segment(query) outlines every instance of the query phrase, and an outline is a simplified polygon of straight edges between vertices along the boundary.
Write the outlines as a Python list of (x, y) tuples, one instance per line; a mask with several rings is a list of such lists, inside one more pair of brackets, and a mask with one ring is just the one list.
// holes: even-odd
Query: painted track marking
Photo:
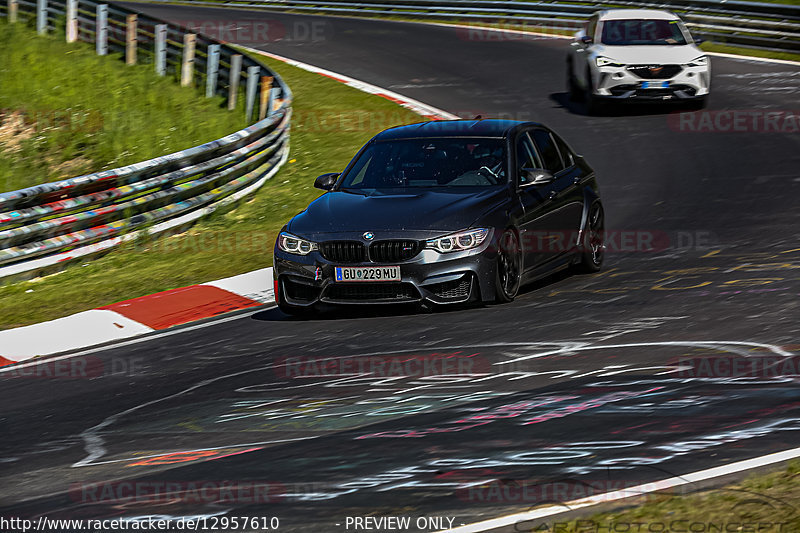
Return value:
[(800, 448), (791, 449), (730, 464), (690, 473), (622, 490), (605, 493), (531, 511), (512, 514), (466, 525), (448, 530), (443, 533), (477, 533), (490, 531), (498, 528), (516, 525), (521, 522), (551, 517), (565, 512), (593, 506), (598, 504), (618, 501), (651, 493), (689, 485), (765, 466), (773, 465), (800, 457)]

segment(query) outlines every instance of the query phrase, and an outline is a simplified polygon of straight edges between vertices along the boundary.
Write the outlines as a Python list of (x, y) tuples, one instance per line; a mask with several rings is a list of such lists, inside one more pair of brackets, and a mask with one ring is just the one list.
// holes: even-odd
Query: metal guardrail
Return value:
[[(194, 82), (204, 82), (207, 97), (217, 94), (225, 95), (231, 104), (238, 98), (240, 85), (246, 87), (248, 118), (257, 108), (260, 120), (248, 127), (217, 140), (182, 151), (123, 167), (0, 194), (0, 280), (38, 276), (70, 262), (105, 251), (141, 235), (176, 231), (215, 210), (253, 192), (275, 173), (287, 158), (292, 92), (278, 75), (260, 63), (212, 39), (120, 7), (87, 0), (15, 0), (0, 8), (0, 16), (35, 20), (40, 32), (54, 31), (72, 13), (78, 27), (73, 27), (74, 39), (95, 42), (100, 53), (103, 40), (110, 50), (129, 54), (132, 43), (147, 62), (148, 55), (159, 74), (198, 75)], [(187, 61), (185, 43), (194, 41), (194, 61)], [(160, 59), (156, 34), (166, 35)], [(67, 39), (70, 31), (67, 21)]]
[(192, 0), (136, 0), (151, 3), (166, 3), (254, 8), (277, 11), (324, 12), (339, 14), (367, 16), (390, 16), (447, 21), (464, 21), (543, 26), (547, 30), (577, 30), (594, 11), (612, 8), (649, 8), (670, 10), (681, 16), (694, 35), (713, 42), (748, 48), (787, 52), (800, 53), (800, 5), (794, 4), (766, 3), (731, 0), (696, 0), (666, 1), (599, 0), (583, 3), (542, 1), (486, 0), (336, 0), (260, 0), (251, 2)]

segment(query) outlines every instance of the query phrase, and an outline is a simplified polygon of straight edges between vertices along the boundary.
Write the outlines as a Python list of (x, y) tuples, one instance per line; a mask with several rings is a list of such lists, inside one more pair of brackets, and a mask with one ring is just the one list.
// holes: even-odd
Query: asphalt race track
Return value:
[[(348, 516), (387, 515), (454, 517), (454, 525), (643, 483), (800, 446), (800, 241), (800, 133), (782, 121), (777, 129), (751, 123), (773, 112), (796, 112), (800, 94), (800, 67), (713, 57), (713, 90), (708, 110), (681, 117), (675, 108), (630, 108), (591, 118), (564, 97), (565, 40), (532, 38), (487, 39), (485, 34), (417, 24), (136, 4), (146, 13), (184, 23), (231, 21), (243, 26), (267, 19), (282, 39), (250, 45), (370, 82), (457, 114), (540, 120), (557, 130), (594, 166), (600, 180), (610, 237), (605, 269), (597, 275), (557, 276), (528, 289), (510, 305), (419, 313), (395, 309), (297, 321), (271, 308), (216, 324), (64, 360), (86, 371), (87, 379), (25, 375), (25, 369), (1, 373), (0, 516), (88, 518), (197, 515), (279, 517), (281, 531), (340, 531)], [(198, 495), (191, 487), (205, 482), (218, 489), (226, 482), (242, 489), (239, 494)], [(722, 110), (748, 116), (735, 131), (719, 131), (730, 125)], [(131, 487), (160, 494), (149, 498), (132, 496)]]

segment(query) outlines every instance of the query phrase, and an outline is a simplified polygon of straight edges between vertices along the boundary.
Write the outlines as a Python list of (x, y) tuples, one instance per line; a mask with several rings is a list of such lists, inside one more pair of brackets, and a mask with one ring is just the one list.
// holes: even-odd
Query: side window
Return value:
[(552, 134), (561, 156), (565, 168), (571, 167), (575, 163), (573, 155), (571, 151), (567, 146), (565, 142), (556, 134)]
[(543, 168), (555, 173), (563, 169), (564, 167), (559, 154), (558, 150), (550, 133), (544, 130), (535, 130), (533, 133), (533, 138), (537, 149), (543, 161)]
[(350, 181), (350, 185), (361, 185), (364, 181), (371, 166), (372, 161), (373, 157), (361, 157), (350, 170), (349, 174), (353, 174), (356, 176)]
[[(516, 147), (517, 169), (518, 171), (523, 168), (541, 168), (541, 164), (533, 144), (528, 134), (529, 133), (522, 133), (518, 138)], [(518, 172), (521, 182), (524, 182), (524, 176)]]

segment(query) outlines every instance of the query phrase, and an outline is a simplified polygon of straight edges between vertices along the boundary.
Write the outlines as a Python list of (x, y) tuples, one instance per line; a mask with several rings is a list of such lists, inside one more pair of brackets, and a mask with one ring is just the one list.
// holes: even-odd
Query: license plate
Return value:
[(665, 81), (653, 82), (643, 81), (641, 87), (645, 89), (650, 88), (668, 88), (669, 86), (669, 81)]
[(401, 281), (400, 266), (384, 266), (382, 267), (335, 267), (335, 280), (338, 282), (366, 282), (389, 281)]

